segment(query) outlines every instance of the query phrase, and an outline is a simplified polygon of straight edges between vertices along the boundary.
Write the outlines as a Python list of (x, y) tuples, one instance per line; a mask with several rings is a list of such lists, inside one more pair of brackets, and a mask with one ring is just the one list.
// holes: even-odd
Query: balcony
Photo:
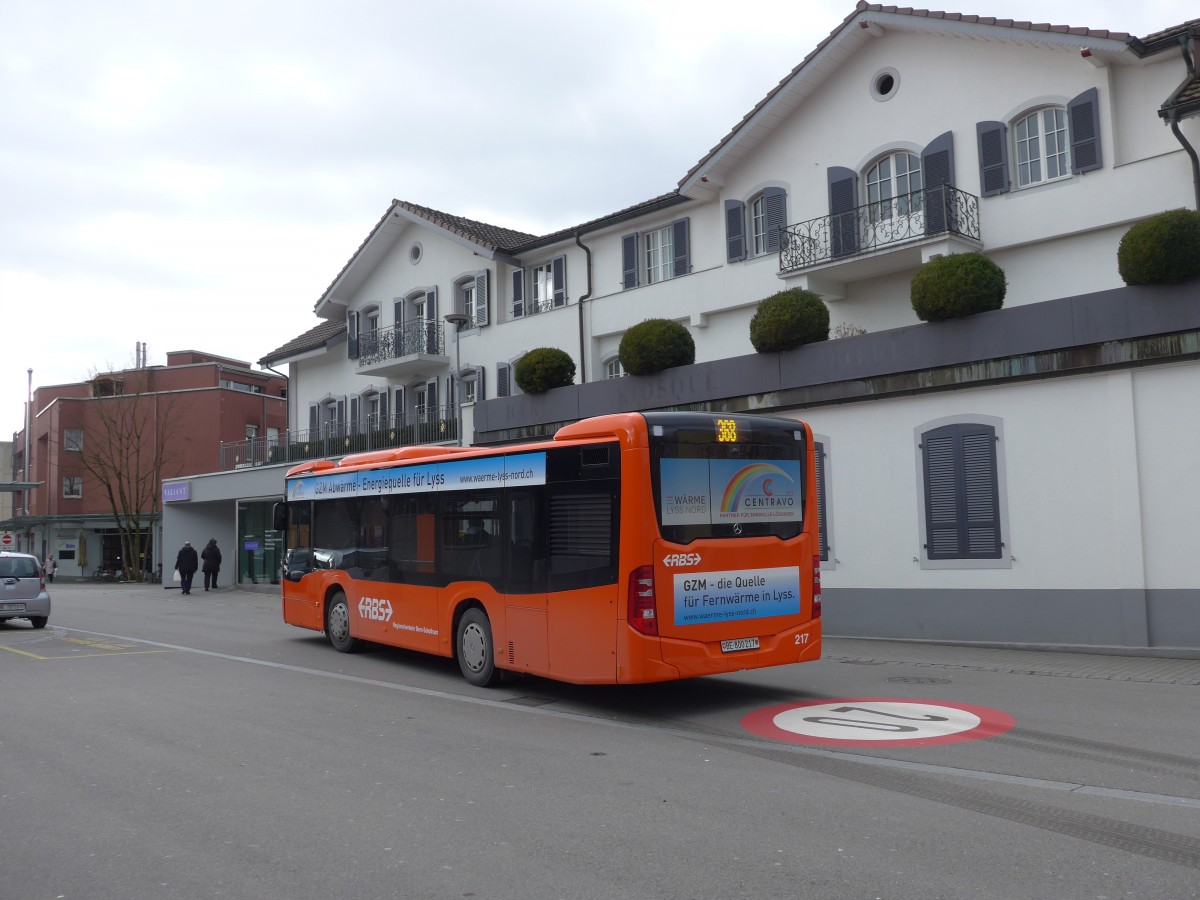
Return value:
[(320, 428), (286, 432), (276, 437), (250, 439), (221, 444), (221, 472), (266, 465), (287, 464), (316, 459), (341, 457), (350, 453), (415, 445), (457, 443), (458, 433), (456, 414), (453, 404), (428, 411), (420, 409), (382, 419), (371, 417), (360, 423), (328, 424)]
[(844, 298), (847, 283), (915, 268), (936, 254), (978, 250), (982, 246), (977, 197), (943, 184), (786, 227), (781, 236), (780, 275), (790, 286), (812, 290), (831, 300)]
[(428, 373), (450, 364), (446, 353), (443, 323), (438, 321), (416, 321), (361, 334), (356, 339), (351, 338), (350, 356), (358, 358), (359, 374), (386, 377), (410, 377)]

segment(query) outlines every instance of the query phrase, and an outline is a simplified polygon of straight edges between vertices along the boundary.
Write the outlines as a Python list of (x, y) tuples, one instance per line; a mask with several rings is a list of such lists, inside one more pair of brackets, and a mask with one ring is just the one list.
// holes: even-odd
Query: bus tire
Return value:
[(461, 672), (466, 680), (474, 686), (488, 687), (497, 683), (500, 678), (500, 672), (495, 665), (494, 645), (489, 619), (484, 611), (473, 606), (464, 612), (459, 621), (456, 636), (456, 653)]
[(360, 647), (360, 641), (352, 637), (350, 631), (350, 611), (345, 594), (339, 590), (332, 595), (326, 607), (325, 622), (325, 633), (332, 647), (339, 652), (346, 653), (356, 652)]

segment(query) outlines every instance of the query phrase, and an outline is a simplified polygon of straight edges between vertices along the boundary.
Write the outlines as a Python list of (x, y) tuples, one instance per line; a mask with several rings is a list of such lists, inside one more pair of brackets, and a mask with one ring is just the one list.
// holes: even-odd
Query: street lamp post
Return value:
[(457, 442), (458, 446), (463, 446), (461, 404), (459, 333), (463, 325), (469, 323), (469, 317), (463, 313), (449, 313), (443, 316), (446, 322), (455, 326), (455, 368), (453, 378), (453, 382)]
[(32, 368), (27, 368), (28, 380), (23, 460), (23, 480), (26, 486), (22, 492), (23, 514), (26, 519), (25, 533), (26, 539), (26, 552), (33, 553), (33, 541), (32, 526), (29, 522), (29, 471), (30, 437), (32, 401)]

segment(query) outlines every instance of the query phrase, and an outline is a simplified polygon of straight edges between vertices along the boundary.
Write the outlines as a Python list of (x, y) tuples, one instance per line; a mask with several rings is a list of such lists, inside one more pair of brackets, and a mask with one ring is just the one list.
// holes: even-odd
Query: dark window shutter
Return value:
[(425, 293), (425, 323), (424, 327), (425, 337), (425, 345), (422, 351), (431, 355), (436, 355), (442, 352), (438, 339), (439, 333), (439, 326), (437, 296), (437, 287)]
[(506, 363), (497, 363), (497, 382), (496, 391), (497, 397), (506, 397), (510, 395), (510, 371), (511, 367)]
[(1077, 174), (1102, 168), (1102, 162), (1099, 126), (1098, 92), (1096, 88), (1091, 88), (1074, 98), (1068, 105), (1068, 115), (1071, 134), (1072, 172)]
[(1001, 559), (1001, 542), (995, 429), (991, 426), (969, 423), (944, 426), (922, 435), (926, 530), (926, 555), (928, 559)]
[(745, 223), (745, 204), (736, 200), (726, 200), (725, 205), (725, 213), (727, 248), (727, 262), (733, 262), (743, 260), (746, 256)]
[(638, 286), (638, 235), (634, 233), (622, 236), (623, 289), (628, 289)]
[(379, 394), (379, 422), (376, 423), (376, 427), (381, 428), (387, 427), (389, 423), (389, 390), (386, 386)]
[(998, 195), (1007, 192), (1010, 186), (1008, 166), (1007, 128), (1003, 122), (979, 122), (976, 126), (979, 156), (981, 196), (985, 197)]
[(566, 305), (565, 277), (566, 255), (561, 255), (553, 259), (551, 263), (551, 268), (553, 284), (553, 307), (560, 307)]
[(426, 405), (428, 418), (432, 421), (441, 417), (438, 408), (438, 382), (436, 379), (428, 382), (426, 392)]
[(524, 315), (524, 268), (512, 271), (512, 314), (514, 318), (518, 318)]
[(405, 387), (396, 387), (394, 397), (394, 417), (397, 423), (401, 425), (404, 423), (405, 416), (407, 409)]
[(314, 403), (309, 405), (309, 429), (312, 434), (310, 434), (310, 439), (319, 428), (319, 406)]
[(481, 365), (476, 371), (476, 399), (479, 403), (486, 399), (485, 385), (485, 369)]
[(356, 360), (359, 356), (359, 343), (358, 339), (359, 331), (359, 312), (350, 310), (347, 314), (347, 338), (348, 358)]
[(488, 312), (489, 308), (489, 270), (484, 270), (475, 277), (475, 325), (482, 326), (487, 325), (489, 320)]
[(946, 188), (954, 185), (953, 146), (953, 132), (946, 132), (936, 138), (923, 150), (921, 160), (925, 202), (925, 234), (935, 234), (954, 229), (955, 219), (954, 213), (953, 192)]
[(690, 249), (689, 218), (682, 218), (671, 223), (673, 248), (673, 278), (688, 274), (690, 270)]
[(825, 446), (823, 442), (817, 441), (813, 443), (816, 464), (817, 499), (818, 521), (818, 534), (820, 550), (820, 560), (826, 563), (829, 559), (829, 543), (827, 525), (828, 520), (826, 512), (827, 498), (826, 471), (826, 459)]
[(829, 195), (831, 255), (836, 258), (856, 253), (858, 249), (857, 192), (857, 174), (848, 168), (835, 166), (828, 169), (827, 176)]
[(343, 396), (336, 401), (335, 408), (335, 434), (340, 437), (344, 435), (346, 430), (346, 409), (347, 405), (346, 398)]
[(360, 407), (359, 402), (359, 398), (356, 396), (350, 398), (349, 405), (349, 425), (348, 432), (352, 434), (356, 434), (360, 431), (359, 422)]
[(778, 252), (781, 244), (781, 232), (787, 226), (786, 193), (784, 189), (776, 187), (769, 187), (764, 189), (763, 196), (765, 215), (766, 241), (766, 248), (768, 252)]

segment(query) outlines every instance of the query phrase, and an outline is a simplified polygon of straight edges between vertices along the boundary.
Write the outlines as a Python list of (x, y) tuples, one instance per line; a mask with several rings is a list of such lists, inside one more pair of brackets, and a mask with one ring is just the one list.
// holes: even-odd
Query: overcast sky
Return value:
[[(30, 367), (35, 387), (85, 380), (97, 372), (132, 366), (137, 342), (148, 344), (150, 364), (164, 364), (168, 350), (197, 349), (252, 362), (316, 324), (313, 306), (394, 198), (539, 235), (594, 218), (674, 189), (678, 180), (794, 66), (855, 9), (852, 1), (662, 0), (341, 0), (337, 3), (163, 0), (0, 2), (0, 440), (23, 428)], [(1182, 0), (972, 0), (933, 7), (980, 15), (1122, 31), (1142, 36), (1197, 16), (1196, 4)]]

